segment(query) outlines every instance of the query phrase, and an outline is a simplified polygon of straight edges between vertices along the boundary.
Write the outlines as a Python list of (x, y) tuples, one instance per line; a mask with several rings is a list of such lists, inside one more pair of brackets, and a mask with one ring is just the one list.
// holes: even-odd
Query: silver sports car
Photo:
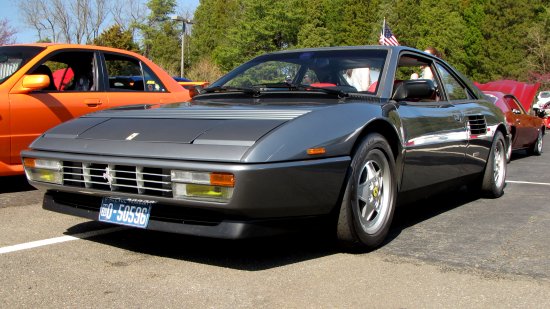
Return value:
[(98, 112), (65, 123), (48, 131), (32, 143), (29, 150), (22, 153), (26, 174), (32, 184), (47, 189), (42, 208), (54, 211), (106, 222), (154, 230), (230, 239), (274, 234), (301, 226), (306, 219), (329, 222), (339, 242), (347, 248), (372, 248), (381, 244), (389, 230), (396, 204), (465, 184), (488, 197), (498, 197), (503, 194), (506, 172), (505, 150), (509, 142), (509, 131), (501, 110), (485, 100), (483, 94), (467, 79), (441, 59), (408, 47), (361, 46), (292, 50), (262, 55), (240, 66), (203, 90), (189, 102), (166, 105), (144, 105)]

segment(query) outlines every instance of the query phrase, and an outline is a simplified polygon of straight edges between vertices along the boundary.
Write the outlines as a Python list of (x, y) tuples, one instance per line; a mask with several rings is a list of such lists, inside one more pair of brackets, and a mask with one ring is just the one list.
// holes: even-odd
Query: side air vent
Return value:
[(480, 135), (486, 134), (487, 130), (486, 121), (484, 116), (482, 115), (470, 115), (472, 116), (468, 116), (468, 129), (471, 135), (475, 136)]

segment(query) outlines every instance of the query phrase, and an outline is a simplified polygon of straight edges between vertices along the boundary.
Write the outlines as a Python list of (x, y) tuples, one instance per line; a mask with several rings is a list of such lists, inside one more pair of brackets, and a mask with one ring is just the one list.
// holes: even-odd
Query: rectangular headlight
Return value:
[(26, 175), (29, 180), (34, 181), (52, 183), (58, 184), (62, 184), (63, 179), (62, 172), (62, 165), (61, 161), (57, 160), (46, 159), (24, 158), (23, 163)]
[(176, 170), (172, 170), (171, 173), (171, 178), (173, 182), (191, 183), (200, 184), (210, 184), (210, 173), (200, 172), (184, 171)]
[(191, 184), (177, 183), (173, 183), (173, 194), (174, 198), (189, 198), (211, 200), (224, 201), (228, 201), (232, 196), (233, 192), (233, 188), (227, 187), (205, 185)]
[(174, 198), (179, 199), (190, 198), (223, 201), (229, 200), (232, 196), (235, 183), (234, 175), (230, 173), (210, 172), (184, 171), (178, 170), (171, 170), (171, 177), (173, 193)]

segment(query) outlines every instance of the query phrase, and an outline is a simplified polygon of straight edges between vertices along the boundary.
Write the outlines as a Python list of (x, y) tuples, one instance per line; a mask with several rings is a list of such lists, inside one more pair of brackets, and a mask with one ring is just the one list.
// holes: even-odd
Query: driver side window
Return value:
[(471, 98), (467, 89), (459, 83), (457, 79), (446, 69), (442, 65), (438, 63), (437, 65), (437, 69), (441, 77), (442, 83), (448, 98), (448, 100), (466, 100)]
[(392, 95), (396, 93), (404, 81), (409, 86), (413, 81), (418, 80), (419, 83), (423, 81), (430, 84), (432, 88), (431, 93), (426, 94), (425, 96), (411, 99), (415, 101), (440, 101), (440, 94), (438, 82), (434, 69), (433, 62), (430, 60), (418, 55), (405, 54), (400, 57), (397, 68), (396, 74), (394, 78)]
[(82, 92), (95, 91), (97, 83), (94, 72), (95, 68), (94, 56), (93, 52), (75, 51), (58, 53), (43, 62), (28, 74), (41, 74), (48, 75), (50, 79), (50, 85), (42, 91), (75, 91)]

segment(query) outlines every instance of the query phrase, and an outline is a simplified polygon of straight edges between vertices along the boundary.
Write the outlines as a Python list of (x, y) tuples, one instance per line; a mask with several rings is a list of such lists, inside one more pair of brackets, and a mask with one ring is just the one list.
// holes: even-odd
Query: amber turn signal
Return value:
[(235, 181), (234, 176), (233, 174), (225, 173), (217, 173), (215, 172), (210, 174), (210, 184), (214, 186), (234, 187)]
[(324, 154), (326, 153), (326, 149), (323, 147), (320, 147), (316, 148), (311, 148), (307, 149), (307, 154), (310, 155), (315, 155)]
[(24, 158), (23, 163), (25, 167), (34, 168), (36, 163), (35, 159), (33, 158)]

